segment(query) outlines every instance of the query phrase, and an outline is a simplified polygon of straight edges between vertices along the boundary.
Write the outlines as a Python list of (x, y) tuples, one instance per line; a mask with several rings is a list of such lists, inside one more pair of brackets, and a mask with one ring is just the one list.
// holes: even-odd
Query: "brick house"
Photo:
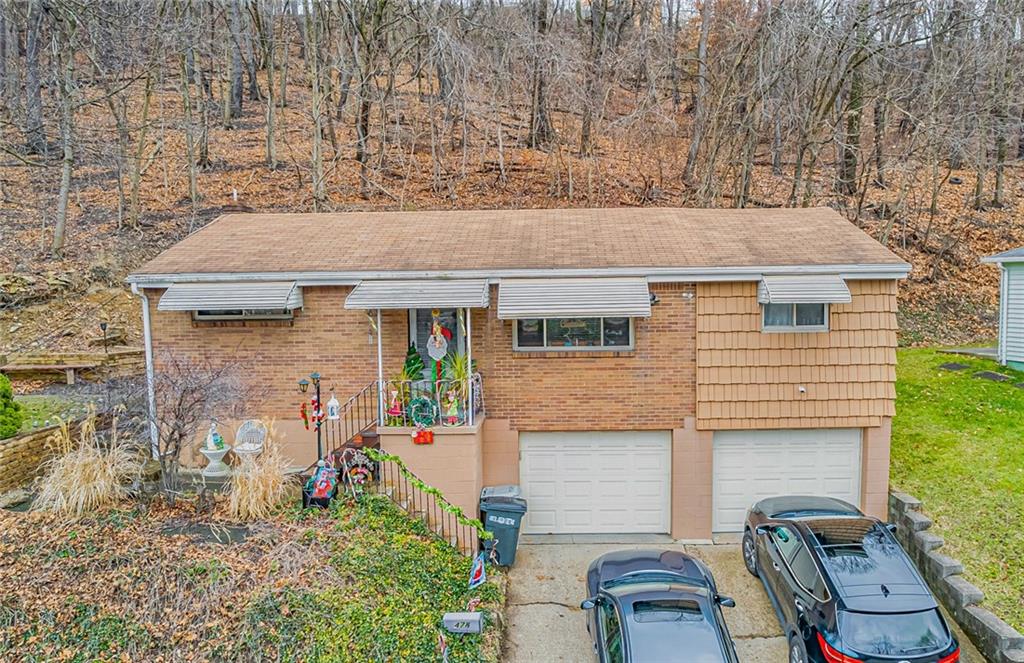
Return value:
[[(251, 406), (253, 416), (274, 416), (296, 463), (315, 461), (316, 443), (298, 419), (298, 378), (319, 371), (326, 401), (333, 394), (342, 405), (342, 420), (351, 425), (356, 405), (371, 401), (372, 420), (357, 421), (356, 428), (375, 424), (383, 447), (402, 456), (418, 475), (472, 514), (483, 485), (519, 483), (529, 501), (526, 533), (658, 532), (698, 541), (739, 528), (747, 506), (764, 495), (817, 492), (842, 497), (884, 518), (888, 483), (890, 423), (895, 410), (896, 286), (910, 266), (830, 209), (711, 210), (648, 208), (644, 209), (467, 211), (321, 214), (227, 214), (183, 240), (128, 277), (134, 292), (142, 297), (149, 364), (154, 371), (168, 354), (239, 363), (267, 397)], [(423, 375), (400, 376), (410, 343), (424, 360)], [(435, 434), (432, 445), (413, 445), (414, 417)], [(430, 346), (433, 338), (448, 351), (438, 376)], [(475, 368), (458, 374), (444, 370), (454, 355)]]

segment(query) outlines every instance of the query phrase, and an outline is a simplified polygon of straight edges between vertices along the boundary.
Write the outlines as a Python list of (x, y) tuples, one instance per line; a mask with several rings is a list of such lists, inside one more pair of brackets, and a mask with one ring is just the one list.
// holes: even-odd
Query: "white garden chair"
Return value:
[(236, 431), (234, 448), (233, 449), (236, 454), (242, 457), (248, 456), (254, 457), (261, 452), (265, 443), (267, 435), (267, 427), (262, 421), (250, 419), (243, 422)]

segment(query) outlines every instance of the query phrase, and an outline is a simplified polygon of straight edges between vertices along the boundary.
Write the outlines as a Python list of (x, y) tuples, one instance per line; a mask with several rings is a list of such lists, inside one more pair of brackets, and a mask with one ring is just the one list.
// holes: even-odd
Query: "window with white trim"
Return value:
[(285, 320), (293, 318), (293, 311), (288, 309), (235, 309), (231, 310), (199, 310), (193, 311), (193, 319), (197, 321), (238, 320)]
[(519, 319), (514, 321), (514, 349), (522, 351), (555, 351), (632, 350), (634, 345), (634, 334), (633, 319), (628, 317), (597, 317), (587, 318)]
[(828, 331), (828, 305), (820, 303), (814, 304), (805, 303), (789, 304), (777, 304), (767, 303), (762, 305), (762, 331), (807, 332)]

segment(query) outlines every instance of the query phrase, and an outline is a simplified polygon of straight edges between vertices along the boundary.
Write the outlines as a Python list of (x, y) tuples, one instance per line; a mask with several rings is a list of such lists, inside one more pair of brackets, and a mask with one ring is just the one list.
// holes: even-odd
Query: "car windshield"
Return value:
[(949, 634), (937, 610), (933, 609), (914, 613), (876, 614), (841, 611), (838, 616), (839, 631), (843, 644), (859, 653), (898, 656), (910, 656), (928, 654), (944, 648), (949, 644)]
[(676, 599), (636, 601), (632, 606), (632, 615), (627, 623), (631, 654), (634, 660), (647, 661), (678, 660), (681, 653), (685, 652), (687, 661), (693, 663), (721, 663), (727, 660), (724, 656), (718, 632), (696, 601)]
[(707, 584), (702, 580), (697, 579), (670, 572), (658, 571), (644, 571), (631, 573), (613, 579), (605, 582), (604, 586), (608, 588), (631, 583), (681, 583), (700, 586)]

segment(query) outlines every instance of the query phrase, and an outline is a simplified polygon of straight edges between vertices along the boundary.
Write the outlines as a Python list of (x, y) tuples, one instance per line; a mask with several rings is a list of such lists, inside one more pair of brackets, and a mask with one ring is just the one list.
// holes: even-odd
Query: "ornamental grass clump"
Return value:
[(297, 484), (294, 477), (288, 474), (289, 462), (282, 454), (277, 438), (277, 433), (272, 422), (267, 425), (267, 435), (261, 453), (255, 457), (249, 456), (242, 457), (241, 463), (235, 470), (231, 478), (228, 509), (231, 518), (241, 521), (251, 521), (269, 518)]
[(62, 422), (57, 432), (48, 439), (48, 443), (56, 448), (57, 455), (43, 464), (43, 476), (38, 480), (36, 497), (32, 509), (51, 512), (78, 519), (84, 515), (112, 505), (127, 496), (131, 483), (139, 476), (142, 461), (137, 447), (120, 438), (115, 417), (112, 421), (108, 439), (103, 439), (96, 429), (97, 421), (93, 411), (79, 424), (76, 441), (68, 422)]

